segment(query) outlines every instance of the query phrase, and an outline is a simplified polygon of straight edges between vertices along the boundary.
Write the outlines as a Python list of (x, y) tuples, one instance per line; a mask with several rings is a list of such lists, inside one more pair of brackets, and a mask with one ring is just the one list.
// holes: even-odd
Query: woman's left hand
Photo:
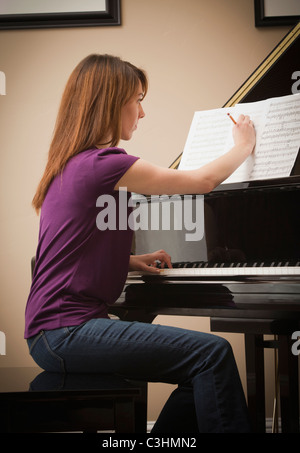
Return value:
[(170, 255), (163, 250), (159, 250), (152, 253), (141, 255), (130, 255), (129, 271), (142, 271), (154, 273), (159, 273), (159, 269), (157, 267), (158, 261), (163, 269), (166, 265), (168, 268), (172, 268), (171, 259)]

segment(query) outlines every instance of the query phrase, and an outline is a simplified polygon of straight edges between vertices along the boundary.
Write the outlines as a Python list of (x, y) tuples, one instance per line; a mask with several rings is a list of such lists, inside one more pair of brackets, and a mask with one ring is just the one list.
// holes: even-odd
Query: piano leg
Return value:
[[(264, 352), (265, 348), (278, 348), (278, 364), (280, 393), (282, 433), (299, 433), (299, 392), (298, 369), (298, 356), (291, 353), (292, 343), (291, 336), (293, 332), (299, 330), (298, 320), (231, 318), (211, 318), (211, 330), (215, 332), (221, 332), (244, 333), (245, 342), (248, 407), (253, 432), (265, 432), (265, 397)], [(263, 335), (277, 335), (278, 341), (264, 341)]]
[[(299, 392), (298, 369), (298, 356), (292, 355), (291, 350), (292, 345), (291, 334), (287, 335), (278, 335), (278, 363), (280, 395), (281, 429), (283, 433), (299, 433)], [(263, 335), (245, 334), (246, 368), (247, 378), (248, 407), (252, 425), (253, 432), (265, 432), (265, 401), (264, 378), (264, 350), (265, 344), (263, 340)]]
[(298, 356), (292, 354), (291, 350), (292, 344), (291, 335), (278, 335), (278, 351), (280, 394), (281, 416), (282, 433), (299, 433), (299, 392), (298, 369)]
[(263, 342), (263, 335), (245, 334), (246, 369), (247, 381), (247, 391), (248, 407), (252, 431), (258, 433), (263, 432), (264, 434), (266, 430), (265, 415), (265, 400), (264, 355), (264, 350), (262, 346)]

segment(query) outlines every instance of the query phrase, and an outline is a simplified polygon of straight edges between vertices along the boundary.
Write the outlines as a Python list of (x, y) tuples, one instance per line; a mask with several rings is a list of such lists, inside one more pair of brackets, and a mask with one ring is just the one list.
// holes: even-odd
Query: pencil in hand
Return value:
[(233, 117), (232, 117), (230, 113), (227, 113), (228, 116), (232, 121), (235, 125), (237, 124)]

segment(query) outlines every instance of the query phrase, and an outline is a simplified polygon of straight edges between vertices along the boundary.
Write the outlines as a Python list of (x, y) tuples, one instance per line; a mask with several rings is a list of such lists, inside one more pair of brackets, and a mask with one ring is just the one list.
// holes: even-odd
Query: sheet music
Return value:
[(275, 99), (269, 99), (267, 113), (264, 120), (264, 126), (261, 132), (258, 136), (255, 154), (255, 162), (252, 171), (250, 175), (250, 179), (256, 179), (276, 177), (289, 176), (295, 161), (300, 145), (300, 95), (292, 95), (287, 98), (285, 97), (274, 100)]
[(226, 109), (216, 109), (205, 111), (199, 111), (195, 112), (180, 164), (179, 169), (188, 170), (198, 168), (215, 159), (224, 153), (224, 145), (230, 141), (229, 130), (229, 120), (226, 113), (231, 111), (233, 109), (230, 108)]
[(227, 115), (228, 112), (237, 119), (240, 113), (249, 115), (253, 121), (255, 126), (257, 137), (255, 151), (225, 182), (237, 182), (249, 180), (289, 176), (295, 161), (300, 145), (300, 94), (285, 96), (251, 103), (239, 104), (234, 107), (218, 109), (200, 112), (195, 112), (180, 164), (178, 169), (185, 170), (198, 168), (213, 160), (226, 152), (234, 145), (232, 135), (232, 124)]

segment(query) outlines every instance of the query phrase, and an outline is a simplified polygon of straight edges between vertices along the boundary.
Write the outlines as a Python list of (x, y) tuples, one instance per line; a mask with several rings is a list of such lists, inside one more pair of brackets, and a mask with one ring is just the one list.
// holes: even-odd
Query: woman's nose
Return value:
[(145, 113), (142, 106), (140, 104), (139, 118), (143, 118), (145, 115)]

